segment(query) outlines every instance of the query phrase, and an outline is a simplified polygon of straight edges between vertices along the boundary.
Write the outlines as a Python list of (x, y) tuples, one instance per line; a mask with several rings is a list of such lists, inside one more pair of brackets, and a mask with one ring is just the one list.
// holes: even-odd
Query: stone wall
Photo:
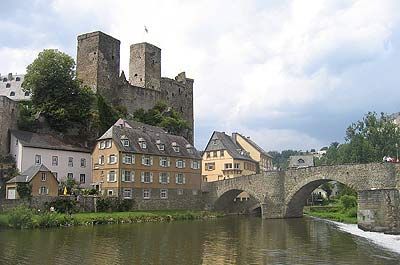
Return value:
[(372, 190), (360, 191), (358, 194), (358, 227), (363, 230), (390, 233), (396, 233), (400, 234), (400, 202), (399, 191), (396, 189), (391, 189), (387, 190)]
[(18, 103), (4, 96), (0, 96), (0, 155), (7, 155), (9, 152), (9, 129), (17, 129), (17, 116), (18, 110), (17, 105)]

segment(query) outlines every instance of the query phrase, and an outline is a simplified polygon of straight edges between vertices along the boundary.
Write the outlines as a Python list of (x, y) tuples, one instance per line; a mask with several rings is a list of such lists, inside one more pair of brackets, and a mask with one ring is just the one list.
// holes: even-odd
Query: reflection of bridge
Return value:
[(208, 193), (208, 202), (214, 209), (221, 210), (229, 207), (235, 197), (243, 191), (249, 193), (260, 207), (263, 218), (280, 218), (301, 217), (303, 213), (303, 208), (310, 193), (323, 183), (334, 180), (344, 184), (358, 191), (358, 226), (366, 230), (392, 232), (400, 232), (400, 200), (399, 196), (400, 184), (400, 165), (394, 164), (370, 163), (372, 164), (360, 164), (313, 167), (293, 170), (270, 172), (207, 183), (203, 186)]

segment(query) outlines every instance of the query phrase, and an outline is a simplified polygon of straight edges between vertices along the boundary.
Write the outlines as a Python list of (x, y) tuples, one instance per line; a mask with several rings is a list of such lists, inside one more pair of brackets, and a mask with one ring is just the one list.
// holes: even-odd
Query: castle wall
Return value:
[(17, 129), (17, 111), (18, 113), (17, 105), (18, 103), (4, 96), (0, 96), (0, 154), (5, 155), (9, 153), (9, 129)]

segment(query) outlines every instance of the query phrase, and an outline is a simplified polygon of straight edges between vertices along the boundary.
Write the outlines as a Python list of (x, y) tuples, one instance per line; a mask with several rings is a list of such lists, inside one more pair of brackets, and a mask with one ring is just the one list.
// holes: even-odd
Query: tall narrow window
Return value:
[(73, 157), (69, 157), (68, 160), (68, 165), (69, 167), (73, 167)]
[(35, 155), (35, 165), (40, 165), (41, 163), (41, 155)]
[(58, 166), (58, 156), (52, 156), (52, 166)]

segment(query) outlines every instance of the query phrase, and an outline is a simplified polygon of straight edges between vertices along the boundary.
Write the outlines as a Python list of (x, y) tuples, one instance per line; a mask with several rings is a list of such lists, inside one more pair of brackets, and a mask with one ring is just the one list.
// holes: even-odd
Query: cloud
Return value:
[[(397, 0), (314, 0), (256, 1), (224, 0), (184, 1), (180, 0), (162, 1), (123, 1), (93, 0), (79, 1), (53, 0), (49, 1), (35, 1), (34, 7), (26, 18), (1, 20), (0, 28), (7, 28), (27, 38), (12, 37), (6, 45), (1, 41), (0, 55), (6, 56), (8, 62), (0, 62), (0, 71), (20, 71), (22, 65), (27, 65), (40, 48), (54, 46), (75, 56), (76, 35), (95, 30), (102, 30), (121, 40), (121, 69), (128, 71), (129, 44), (145, 41), (150, 42), (162, 48), (162, 72), (164, 76), (173, 77), (178, 73), (185, 70), (188, 76), (195, 79), (196, 146), (202, 149), (213, 130), (240, 131), (259, 141), (263, 147), (276, 149), (291, 148), (317, 148), (343, 138), (345, 127), (370, 110), (383, 111), (395, 111), (400, 97), (397, 87), (399, 80), (397, 70), (400, 57), (397, 51), (400, 46), (399, 30), (400, 4)], [(13, 10), (19, 10), (23, 3), (13, 5)], [(144, 31), (144, 25), (150, 30), (147, 35)]]

